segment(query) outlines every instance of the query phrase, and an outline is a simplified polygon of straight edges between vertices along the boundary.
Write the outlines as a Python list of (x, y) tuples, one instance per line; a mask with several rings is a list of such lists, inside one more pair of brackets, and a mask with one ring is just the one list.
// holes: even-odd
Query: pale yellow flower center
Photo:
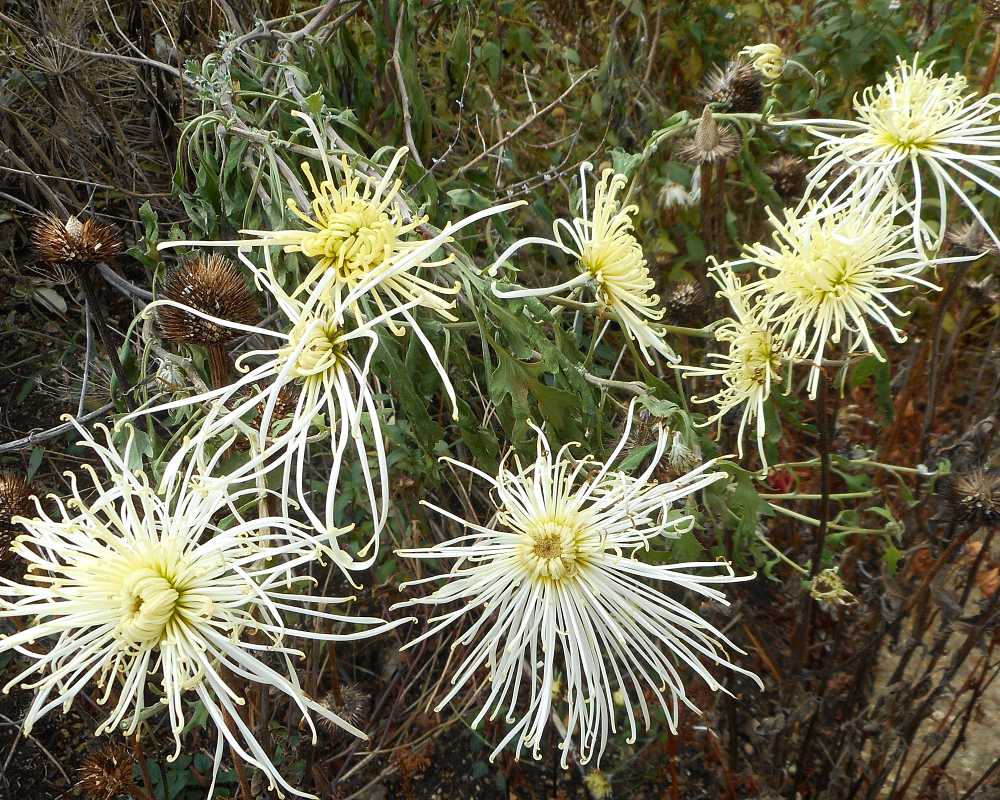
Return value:
[(574, 576), (584, 562), (588, 541), (594, 537), (584, 520), (573, 513), (533, 520), (524, 530), (518, 552), (523, 568), (535, 579), (557, 581)]
[(929, 69), (914, 69), (904, 64), (885, 84), (877, 88), (877, 94), (871, 91), (865, 93), (865, 103), (858, 108), (860, 118), (868, 124), (878, 145), (916, 151), (937, 144), (942, 138), (953, 135), (952, 126), (961, 116), (965, 107), (964, 96), (967, 86), (962, 76), (933, 76)]
[(168, 624), (174, 615), (181, 595), (163, 575), (148, 567), (129, 572), (122, 586), (120, 601), (120, 629), (122, 638), (138, 646), (152, 645), (160, 641)]
[(308, 378), (325, 374), (337, 366), (344, 351), (344, 345), (340, 340), (341, 328), (329, 323), (313, 325), (311, 320), (302, 320), (291, 332), (288, 344), (282, 350), (283, 357), (290, 358), (297, 352), (292, 372), (297, 377)]

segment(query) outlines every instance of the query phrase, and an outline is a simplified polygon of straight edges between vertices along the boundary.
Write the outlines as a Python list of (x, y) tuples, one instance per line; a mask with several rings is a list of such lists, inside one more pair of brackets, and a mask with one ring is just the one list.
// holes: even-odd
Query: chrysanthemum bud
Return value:
[(745, 47), (740, 51), (740, 55), (751, 59), (754, 67), (769, 81), (775, 81), (779, 79), (784, 71), (785, 59), (780, 47), (772, 43), (763, 43), (757, 45)]
[(110, 261), (121, 252), (122, 242), (115, 228), (90, 219), (83, 221), (72, 215), (64, 222), (51, 213), (42, 217), (33, 227), (32, 241), (40, 259), (52, 267), (73, 266), (83, 266)]
[(955, 475), (948, 481), (947, 496), (951, 510), (957, 520), (974, 524), (992, 526), (1000, 524), (1000, 469), (989, 469), (977, 468), (966, 472)]
[(9, 554), (10, 545), (14, 538), (24, 532), (20, 524), (12, 522), (12, 517), (28, 515), (33, 507), (29, 499), (33, 493), (33, 489), (29, 482), (16, 472), (0, 472), (0, 565), (5, 562)]
[(717, 123), (710, 109), (706, 106), (703, 112), (693, 138), (680, 147), (679, 154), (682, 158), (690, 162), (703, 164), (715, 162), (732, 157), (738, 152), (740, 145), (740, 138), (730, 126)]
[[(209, 315), (246, 325), (254, 324), (259, 318), (258, 306), (245, 281), (236, 266), (223, 256), (213, 254), (187, 261), (169, 275), (162, 297)], [(219, 325), (172, 306), (163, 306), (158, 309), (158, 318), (162, 335), (168, 340), (197, 344), (203, 346), (226, 344), (239, 335), (239, 331)]]
[(605, 773), (599, 770), (592, 770), (585, 775), (584, 782), (591, 797), (595, 800), (604, 800), (611, 796), (612, 789), (612, 785), (610, 780)]
[(719, 111), (730, 113), (759, 113), (763, 105), (765, 94), (763, 83), (757, 70), (743, 59), (738, 58), (730, 61), (723, 67), (716, 65), (711, 68), (703, 84), (697, 93), (697, 98), (704, 104), (714, 104)]
[(801, 197), (805, 188), (805, 180), (808, 170), (808, 163), (800, 157), (788, 154), (781, 154), (765, 167), (764, 171), (772, 180), (775, 191), (783, 200), (797, 199)]
[(679, 284), (672, 289), (666, 299), (667, 316), (672, 324), (691, 327), (698, 327), (706, 322), (704, 316), (707, 304), (707, 298), (704, 289), (698, 282), (688, 281)]
[(87, 800), (113, 800), (119, 796), (128, 794), (133, 782), (133, 771), (134, 757), (126, 748), (118, 744), (110, 743), (93, 751), (84, 758), (79, 769), (80, 776), (77, 786)]

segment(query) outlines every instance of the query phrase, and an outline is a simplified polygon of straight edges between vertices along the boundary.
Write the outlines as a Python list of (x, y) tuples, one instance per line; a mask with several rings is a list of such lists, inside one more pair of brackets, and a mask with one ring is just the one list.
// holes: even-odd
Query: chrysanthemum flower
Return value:
[[(411, 311), (417, 307), (427, 308), (446, 319), (456, 320), (451, 311), (460, 284), (438, 285), (419, 273), (452, 263), (453, 257), (434, 259), (435, 253), (459, 230), (476, 221), (523, 204), (520, 200), (480, 211), (448, 226), (430, 240), (412, 235), (427, 222), (427, 217), (411, 217), (398, 193), (403, 182), (394, 176), (407, 151), (399, 148), (383, 175), (377, 180), (357, 172), (344, 157), (339, 164), (341, 175), (337, 178), (328, 155), (328, 144), (311, 117), (297, 110), (291, 114), (304, 121), (315, 142), (323, 168), (323, 178), (318, 183), (308, 162), (301, 164), (312, 194), (310, 211), (303, 211), (291, 197), (286, 201), (290, 210), (303, 224), (304, 228), (273, 231), (247, 229), (239, 231), (248, 238), (228, 241), (179, 240), (160, 243), (158, 249), (187, 246), (236, 247), (241, 249), (281, 247), (286, 253), (302, 253), (311, 263), (310, 271), (290, 295), (311, 305), (313, 295), (337, 310), (346, 306), (359, 326), (378, 316), (398, 336), (404, 332), (400, 319), (414, 332), (438, 369), (457, 414), (454, 393), (449, 379)], [(354, 291), (362, 284), (368, 288), (365, 292)], [(431, 249), (427, 247), (428, 240), (436, 243)]]
[(763, 468), (768, 468), (762, 439), (766, 433), (764, 407), (774, 384), (780, 384), (783, 353), (783, 340), (769, 325), (762, 307), (755, 304), (728, 265), (723, 265), (709, 272), (720, 288), (719, 295), (729, 301), (733, 314), (714, 330), (716, 340), (728, 346), (728, 352), (707, 354), (708, 367), (680, 367), (684, 376), (700, 376), (719, 377), (723, 387), (713, 396), (691, 399), (696, 403), (712, 403), (717, 409), (703, 424), (721, 424), (727, 414), (742, 406), (737, 438), (739, 456), (743, 457), (743, 437), (748, 424), (753, 428)]
[(541, 244), (555, 247), (575, 259), (580, 273), (569, 281), (548, 288), (493, 291), (500, 298), (539, 297), (590, 286), (600, 306), (616, 318), (628, 336), (636, 342), (648, 362), (653, 364), (652, 349), (673, 362), (678, 358), (664, 339), (665, 330), (655, 322), (663, 318), (664, 311), (659, 305), (659, 295), (649, 294), (656, 284), (651, 277), (640, 245), (633, 232), (632, 216), (639, 210), (635, 205), (622, 206), (618, 196), (627, 183), (626, 177), (608, 168), (596, 184), (592, 210), (589, 206), (585, 174), (594, 168), (590, 163), (583, 163), (580, 170), (580, 191), (581, 215), (572, 220), (558, 219), (553, 226), (554, 238), (527, 237), (516, 242), (500, 255), (491, 271), (495, 273), (500, 265), (518, 250), (529, 244)]
[[(517, 755), (526, 747), (539, 759), (543, 734), (553, 713), (553, 688), (561, 678), (567, 712), (562, 717), (562, 765), (567, 767), (570, 747), (577, 749), (579, 764), (600, 758), (610, 734), (616, 731), (614, 694), (621, 691), (632, 743), (637, 735), (636, 707), (648, 729), (650, 722), (649, 698), (655, 699), (675, 732), (680, 702), (693, 709), (677, 665), (687, 666), (714, 690), (726, 691), (703, 661), (757, 678), (729, 661), (726, 647), (741, 652), (719, 631), (664, 590), (664, 585), (725, 604), (725, 596), (712, 585), (753, 578), (735, 576), (728, 564), (715, 561), (653, 565), (636, 557), (662, 537), (675, 537), (693, 522), (674, 504), (726, 476), (721, 472), (708, 472), (712, 461), (672, 482), (655, 483), (651, 479), (670, 442), (661, 428), (649, 467), (634, 477), (612, 468), (628, 441), (635, 405), (633, 401), (622, 438), (606, 463), (571, 457), (568, 445), (554, 454), (543, 432), (538, 431), (536, 460), (526, 465), (509, 453), (495, 478), (463, 462), (452, 461), (488, 483), (496, 508), (486, 526), (468, 521), (427, 502), (427, 507), (465, 527), (469, 533), (435, 546), (398, 553), (409, 558), (454, 560), (451, 572), (410, 582), (405, 587), (439, 581), (444, 584), (428, 596), (399, 603), (452, 607), (429, 620), (431, 628), (405, 646), (410, 647), (467, 618), (467, 626), (455, 644), (467, 647), (438, 710), (465, 689), (477, 686), (488, 694), (473, 724), (502, 715), (512, 726), (491, 756), (513, 741)], [(488, 670), (486, 686), (479, 686), (480, 669)]]
[(889, 297), (911, 286), (939, 288), (918, 275), (931, 264), (943, 264), (969, 259), (961, 256), (928, 261), (909, 243), (907, 229), (895, 224), (896, 204), (891, 196), (873, 205), (858, 202), (835, 209), (813, 208), (802, 214), (786, 208), (783, 221), (767, 210), (775, 229), (772, 246), (759, 243), (744, 247), (747, 258), (733, 264), (755, 264), (761, 267), (759, 280), (745, 287), (750, 296), (760, 294), (763, 317), (785, 343), (787, 358), (812, 361), (808, 385), (810, 396), (815, 397), (824, 355), (846, 335), (850, 337), (842, 352), (851, 353), (862, 349), (884, 361), (869, 327), (872, 322), (887, 329), (898, 343), (905, 340), (890, 316), (907, 316)]
[[(363, 474), (375, 528), (372, 540), (358, 555), (363, 557), (376, 544), (388, 510), (388, 472), (378, 405), (369, 382), (370, 364), (379, 340), (374, 330), (392, 311), (348, 329), (343, 308), (339, 312), (312, 294), (304, 301), (284, 292), (274, 272), (269, 251), (264, 251), (265, 269), (257, 268), (242, 251), (237, 255), (254, 276), (259, 287), (273, 298), (290, 328), (286, 331), (268, 330), (223, 319), (170, 300), (159, 300), (147, 305), (147, 313), (154, 308), (174, 308), (219, 327), (279, 340), (275, 347), (243, 353), (235, 362), (242, 376), (231, 384), (192, 396), (183, 397), (136, 412), (150, 414), (188, 406), (207, 406), (207, 411), (194, 432), (169, 463), (166, 473), (169, 477), (191, 453), (204, 451), (211, 440), (243, 432), (251, 442), (251, 458), (233, 474), (240, 477), (282, 468), (282, 508), (285, 516), (291, 512), (290, 487), (294, 473), (298, 503), (314, 527), (324, 534), (336, 533), (334, 506), (340, 471), (348, 445), (354, 445)], [(309, 499), (304, 476), (309, 443), (322, 437), (333, 453), (326, 482), (329, 488), (317, 513)], [(287, 426), (275, 430), (276, 409), (289, 407), (289, 395), (296, 397)], [(344, 296), (345, 308), (376, 279), (371, 277)], [(364, 433), (367, 427), (377, 463), (377, 477), (373, 477)], [(329, 272), (317, 287), (321, 291), (335, 276)], [(347, 566), (346, 554), (334, 553), (340, 563)], [(325, 434), (317, 424), (320, 419), (327, 427)], [(396, 266), (401, 270), (407, 266), (405, 259)], [(414, 251), (408, 258), (419, 257), (421, 251)], [(396, 311), (412, 308), (412, 302)]]
[[(999, 247), (1000, 240), (960, 185), (965, 180), (1000, 198), (997, 180), (1000, 170), (996, 163), (1000, 155), (1000, 94), (990, 94), (980, 97), (968, 90), (966, 79), (960, 75), (933, 75), (933, 63), (921, 68), (918, 54), (911, 63), (899, 59), (895, 71), (886, 73), (884, 83), (865, 89), (854, 101), (856, 120), (810, 119), (783, 122), (787, 125), (802, 125), (822, 140), (815, 149), (819, 162), (810, 175), (809, 192), (814, 192), (829, 179), (820, 199), (848, 193), (871, 199), (899, 189), (907, 176), (913, 185), (912, 232), (915, 246), (923, 252), (936, 251), (945, 232), (949, 190), (960, 199)], [(935, 186), (939, 204), (939, 225), (935, 242), (920, 221), (927, 186)]]
[[(73, 497), (67, 502), (51, 497), (59, 512), (53, 519), (38, 505), (36, 517), (19, 519), (28, 531), (15, 542), (15, 552), (27, 563), (23, 581), (0, 580), (0, 617), (31, 619), (25, 629), (0, 639), (0, 652), (14, 651), (31, 663), (4, 686), (4, 693), (17, 685), (35, 692), (23, 723), (26, 731), (57, 705), (68, 711), (75, 697), (92, 683), (102, 690), (97, 702), (111, 707), (98, 732), (122, 728), (125, 735), (135, 734), (141, 721), (165, 705), (175, 745), (174, 759), (181, 752), (186, 700), (199, 699), (218, 732), (215, 762), (217, 772), (224, 744), (265, 774), (272, 788), (307, 797), (284, 780), (239, 713), (243, 699), (229, 684), (237, 678), (286, 694), (302, 713), (316, 741), (311, 711), (364, 739), (362, 732), (304, 694), (291, 660), (304, 655), (289, 644), (296, 638), (339, 641), (371, 637), (399, 624), (366, 617), (352, 618), (320, 609), (351, 598), (312, 597), (299, 591), (311, 578), (294, 576), (296, 568), (314, 561), (319, 553), (313, 541), (284, 517), (243, 518), (237, 508), (258, 492), (255, 487), (234, 491), (225, 479), (206, 478), (194, 471), (194, 461), (159, 493), (150, 486), (143, 473), (129, 467), (133, 439), (118, 453), (107, 430), (103, 445), (78, 426), (84, 442), (102, 462), (104, 478), (85, 465), (94, 487), (82, 489), (73, 473), (67, 473)], [(366, 626), (359, 631), (334, 634), (290, 627), (285, 612)], [(148, 688), (161, 699), (147, 706)]]

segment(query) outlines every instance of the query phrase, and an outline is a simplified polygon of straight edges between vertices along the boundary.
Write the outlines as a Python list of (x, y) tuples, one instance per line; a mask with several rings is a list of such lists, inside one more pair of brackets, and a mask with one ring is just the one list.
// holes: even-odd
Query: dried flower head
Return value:
[(789, 154), (781, 154), (765, 167), (764, 171), (772, 180), (775, 191), (783, 200), (798, 199), (804, 194), (808, 164), (803, 158)]
[(954, 247), (968, 254), (989, 254), (994, 255), (1000, 253), (1000, 249), (988, 235), (982, 225), (974, 221), (956, 225), (950, 228), (946, 235), (947, 241)]
[(83, 760), (79, 769), (80, 776), (77, 786), (88, 800), (114, 800), (120, 795), (126, 795), (133, 782), (133, 767), (135, 760), (131, 753), (121, 744), (111, 743), (91, 751)]
[[(259, 320), (258, 305), (238, 268), (228, 259), (218, 254), (212, 254), (206, 257), (198, 257), (185, 262), (174, 270), (167, 279), (162, 296), (176, 303), (195, 309), (211, 316), (233, 321), (245, 325), (252, 325)], [(160, 328), (164, 338), (173, 341), (207, 345), (225, 344), (241, 333), (237, 330), (222, 326), (173, 306), (161, 306), (157, 313)]]
[(110, 261), (122, 250), (122, 242), (115, 228), (92, 219), (82, 221), (71, 215), (65, 222), (51, 214), (46, 214), (33, 226), (32, 237), (33, 244), (41, 260), (51, 266), (73, 265), (80, 266)]
[[(340, 688), (340, 700), (332, 689), (319, 700), (320, 704), (336, 715), (350, 724), (359, 727), (368, 721), (371, 710), (371, 696), (356, 683), (345, 683)], [(317, 719), (319, 725), (330, 735), (337, 735), (343, 733), (343, 729), (324, 718)]]
[(723, 67), (716, 65), (711, 68), (697, 94), (697, 99), (704, 104), (713, 104), (718, 111), (729, 113), (760, 113), (764, 101), (765, 90), (759, 73), (753, 66), (740, 57), (730, 61)]
[(688, 281), (676, 285), (671, 291), (666, 300), (666, 306), (669, 318), (673, 323), (684, 326), (699, 327), (703, 324), (708, 299), (703, 287), (698, 282)]
[(706, 105), (693, 137), (678, 149), (680, 157), (692, 163), (707, 164), (730, 158), (738, 152), (740, 147), (740, 137), (730, 126), (717, 123), (710, 109)]
[(18, 535), (24, 532), (23, 527), (18, 523), (13, 522), (12, 518), (29, 514), (32, 507), (30, 500), (33, 490), (29, 482), (22, 476), (13, 472), (5, 471), (0, 473), (0, 565), (6, 560), (12, 540)]
[(1000, 22), (1000, 0), (979, 0), (979, 6), (981, 9), (986, 20), (992, 22)]
[(947, 495), (952, 512), (957, 520), (982, 525), (997, 525), (1000, 521), (1000, 469), (991, 469), (977, 468), (970, 471), (954, 475), (949, 482)]

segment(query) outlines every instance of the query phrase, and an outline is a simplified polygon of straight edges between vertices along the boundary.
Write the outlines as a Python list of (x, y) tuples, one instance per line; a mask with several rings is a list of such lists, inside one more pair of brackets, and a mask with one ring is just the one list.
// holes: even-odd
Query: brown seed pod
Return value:
[(706, 105), (694, 135), (678, 149), (678, 155), (683, 159), (692, 163), (703, 164), (710, 164), (730, 158), (738, 152), (741, 144), (739, 135), (728, 125), (719, 125)]
[(959, 521), (980, 525), (994, 526), (1000, 523), (1000, 469), (991, 469), (977, 468), (967, 472), (956, 474), (950, 478), (947, 488), (947, 497), (954, 517)]
[[(258, 306), (238, 268), (229, 260), (217, 253), (205, 257), (198, 257), (181, 264), (168, 277), (161, 297), (186, 306), (202, 313), (246, 325), (254, 324), (259, 318)], [(158, 320), (163, 337), (172, 341), (190, 343), (204, 346), (225, 344), (240, 335), (237, 331), (214, 323), (172, 306), (160, 306), (158, 310)]]
[(16, 536), (24, 533), (23, 527), (19, 524), (11, 522), (14, 516), (25, 516), (31, 513), (32, 505), (30, 498), (34, 491), (30, 483), (22, 476), (13, 472), (0, 472), (0, 564), (6, 561), (11, 543)]
[(738, 58), (730, 61), (723, 66), (714, 65), (708, 73), (703, 84), (696, 93), (697, 99), (704, 104), (714, 104), (718, 111), (726, 113), (758, 113), (762, 110), (765, 94), (765, 89), (759, 73), (748, 63)]
[(1000, 0), (979, 0), (979, 5), (982, 10), (986, 20), (992, 22), (1000, 22)]
[[(320, 700), (320, 704), (343, 719), (351, 725), (358, 726), (366, 722), (371, 712), (371, 696), (358, 685), (353, 683), (345, 683), (340, 688), (341, 699), (338, 703), (335, 691), (328, 691)], [(345, 731), (332, 721), (319, 715), (317, 719), (320, 726), (330, 735), (337, 735)]]
[(122, 242), (115, 228), (90, 219), (83, 221), (72, 215), (64, 222), (54, 215), (46, 214), (33, 226), (32, 241), (40, 260), (53, 267), (70, 266), (84, 266), (110, 261), (121, 252)]
[(675, 324), (691, 327), (699, 327), (705, 323), (704, 315), (707, 308), (707, 298), (703, 287), (697, 282), (689, 281), (676, 285), (666, 298), (666, 306), (669, 320)]
[(80, 776), (77, 786), (88, 800), (114, 800), (120, 795), (127, 795), (133, 785), (133, 771), (134, 757), (123, 745), (111, 743), (94, 750), (85, 757), (79, 769)]
[(801, 197), (805, 188), (805, 181), (808, 170), (808, 163), (800, 157), (788, 154), (781, 154), (765, 167), (764, 171), (772, 180), (775, 191), (783, 200), (796, 199)]

